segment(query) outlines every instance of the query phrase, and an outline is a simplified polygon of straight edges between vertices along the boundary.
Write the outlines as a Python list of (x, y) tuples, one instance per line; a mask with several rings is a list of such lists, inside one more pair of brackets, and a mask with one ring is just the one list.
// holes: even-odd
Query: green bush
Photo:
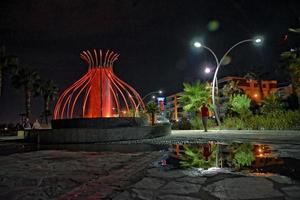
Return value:
[(239, 130), (247, 128), (246, 127), (245, 123), (242, 119), (235, 117), (229, 117), (231, 118), (226, 118), (223, 123), (223, 127), (229, 129), (235, 129)]
[(195, 130), (199, 130), (203, 129), (203, 126), (202, 121), (200, 117), (194, 117), (194, 118), (190, 120), (191, 124), (191, 128)]
[(224, 128), (233, 129), (242, 129), (261, 130), (265, 130), (263, 129), (270, 130), (300, 130), (300, 111), (290, 111), (276, 110), (263, 115), (255, 115), (248, 117), (246, 121), (244, 121), (238, 118), (234, 117), (225, 119), (223, 125)]
[(240, 115), (240, 117), (244, 119), (251, 115), (250, 109), (251, 99), (247, 96), (243, 94), (236, 94), (231, 98), (229, 102), (229, 106), (230, 106), (232, 110)]
[(263, 106), (261, 108), (261, 113), (266, 114), (267, 114), (276, 110), (277, 111), (282, 110), (283, 108), (283, 104), (281, 103), (281, 99), (279, 95), (275, 93), (270, 93), (269, 95), (264, 98), (263, 102)]

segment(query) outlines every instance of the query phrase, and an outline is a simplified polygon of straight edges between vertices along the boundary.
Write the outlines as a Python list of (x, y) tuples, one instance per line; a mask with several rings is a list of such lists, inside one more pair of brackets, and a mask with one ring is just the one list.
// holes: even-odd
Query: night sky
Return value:
[[(230, 75), (244, 76), (252, 67), (269, 73), (265, 79), (276, 79), (282, 82), (287, 82), (287, 77), (282, 71), (277, 70), (279, 63), (279, 56), (281, 52), (292, 48), (299, 47), (300, 36), (294, 33), (289, 32), (288, 28), (300, 28), (300, 1), (244, 0), (239, 1), (229, 0), (192, 1), (186, 0), (159, 0), (155, 1), (145, 0), (38, 0), (29, 1), (9, 0), (0, 0), (0, 44), (6, 46), (8, 54), (12, 54), (18, 56), (21, 65), (29, 66), (38, 70), (43, 79), (53, 79), (62, 91), (86, 72), (87, 67), (79, 57), (79, 53), (83, 50), (96, 48), (107, 49), (120, 53), (119, 60), (114, 63), (114, 70), (118, 77), (132, 85), (142, 96), (154, 90), (163, 89), (166, 95), (181, 91), (183, 82), (192, 82), (198, 80), (209, 80), (213, 77), (203, 74), (203, 67), (207, 65), (214, 66), (214, 59), (208, 51), (195, 49), (192, 45), (194, 41), (199, 39), (214, 51), (220, 59), (229, 47), (240, 41), (259, 35), (264, 36), (264, 46), (256, 47), (250, 43), (239, 46), (230, 54), (231, 62), (219, 70), (219, 77)], [(18, 120), (20, 114), (24, 109), (23, 93), (12, 88), (9, 79), (5, 78), (4, 83), (3, 94), (0, 98), (0, 123)], [(42, 110), (41, 99), (34, 99), (33, 104), (33, 116), (37, 117)]]

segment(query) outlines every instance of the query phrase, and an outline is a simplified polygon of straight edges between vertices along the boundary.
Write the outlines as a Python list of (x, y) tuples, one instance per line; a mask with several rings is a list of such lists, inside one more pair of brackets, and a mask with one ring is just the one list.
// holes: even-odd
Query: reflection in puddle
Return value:
[(160, 162), (161, 165), (170, 168), (174, 168), (187, 169), (192, 168), (213, 169), (220, 168), (229, 169), (232, 171), (240, 172), (240, 171), (252, 173), (276, 173), (288, 176), (299, 180), (299, 164), (300, 164), (299, 160), (290, 158), (281, 158), (271, 151), (272, 149), (270, 145), (263, 144), (235, 143), (227, 144), (215, 142), (207, 142), (209, 143), (197, 144), (176, 144), (172, 145), (167, 154)]

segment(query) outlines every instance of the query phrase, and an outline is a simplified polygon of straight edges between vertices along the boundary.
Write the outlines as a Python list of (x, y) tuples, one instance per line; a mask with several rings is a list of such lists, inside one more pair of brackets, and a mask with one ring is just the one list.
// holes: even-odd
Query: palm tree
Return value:
[(50, 116), (52, 114), (50, 110), (50, 103), (56, 99), (58, 95), (58, 87), (54, 84), (53, 80), (42, 81), (42, 79), (39, 84), (37, 84), (38, 87), (36, 92), (37, 92), (38, 95), (42, 96), (44, 103), (44, 109), (42, 115), (44, 118), (46, 123), (48, 124), (48, 116)]
[(264, 97), (263, 88), (263, 81), (262, 81), (264, 76), (268, 74), (268, 72), (260, 71), (256, 69), (255, 70), (253, 67), (252, 72), (247, 73), (244, 77), (245, 78), (248, 80), (256, 80), (259, 88), (260, 97), (261, 101)]
[(180, 95), (179, 101), (180, 103), (183, 107), (184, 111), (190, 111), (194, 112), (198, 111), (198, 110), (203, 102), (207, 103), (211, 95), (211, 88), (208, 83), (202, 83), (199, 81), (198, 81), (193, 85), (192, 85), (188, 83), (183, 83), (184, 87), (184, 90)]
[(294, 51), (290, 51), (284, 52), (281, 54), (281, 58), (283, 62), (282, 67), (286, 70), (288, 71), (292, 83), (293, 93), (297, 95), (298, 99), (298, 108), (300, 108), (300, 96), (298, 95), (297, 94), (297, 90), (300, 90), (300, 50), (296, 50)]
[(34, 93), (38, 86), (38, 83), (40, 78), (38, 72), (35, 70), (23, 67), (21, 67), (16, 69), (14, 74), (11, 76), (13, 86), (18, 89), (23, 89), (25, 98), (25, 115), (28, 119), (30, 117), (31, 111), (31, 100)]
[(7, 72), (10, 67), (15, 66), (13, 67), (17, 66), (17, 57), (15, 56), (9, 56), (6, 54), (6, 50), (5, 46), (1, 46), (0, 49), (0, 96), (2, 95), (3, 75), (6, 71)]
[(146, 113), (147, 113), (151, 115), (151, 123), (153, 127), (154, 125), (155, 119), (155, 115), (159, 110), (157, 104), (153, 101), (149, 102), (148, 105), (147, 103), (145, 107)]

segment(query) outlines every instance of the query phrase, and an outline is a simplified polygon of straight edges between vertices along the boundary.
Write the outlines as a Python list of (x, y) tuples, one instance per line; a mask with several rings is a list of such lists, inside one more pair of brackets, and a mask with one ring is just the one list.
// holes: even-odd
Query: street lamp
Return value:
[(223, 56), (220, 61), (218, 59), (216, 55), (211, 49), (204, 45), (199, 42), (194, 42), (194, 46), (198, 48), (202, 47), (210, 51), (214, 57), (216, 61), (217, 65), (216, 70), (215, 70), (212, 84), (212, 99), (213, 107), (217, 121), (218, 125), (220, 125), (220, 121), (217, 110), (215, 102), (215, 87), (219, 87), (217, 85), (217, 74), (220, 67), (226, 56), (236, 47), (241, 44), (249, 42), (253, 42), (257, 44), (258, 44), (262, 43), (263, 39), (261, 37), (257, 37), (255, 38), (243, 40), (235, 44), (230, 48), (229, 48)]
[[(150, 92), (147, 94), (142, 98), (142, 102), (143, 102), (145, 98), (146, 99), (148, 96), (153, 95), (152, 97), (154, 100), (155, 96), (152, 94), (161, 94), (164, 92), (161, 90), (157, 90), (159, 91), (154, 91)], [(136, 106), (135, 115), (136, 116), (137, 116), (138, 110), (141, 103), (141, 102)]]
[(204, 70), (205, 73), (208, 74), (212, 71), (211, 70), (209, 67), (206, 67)]

